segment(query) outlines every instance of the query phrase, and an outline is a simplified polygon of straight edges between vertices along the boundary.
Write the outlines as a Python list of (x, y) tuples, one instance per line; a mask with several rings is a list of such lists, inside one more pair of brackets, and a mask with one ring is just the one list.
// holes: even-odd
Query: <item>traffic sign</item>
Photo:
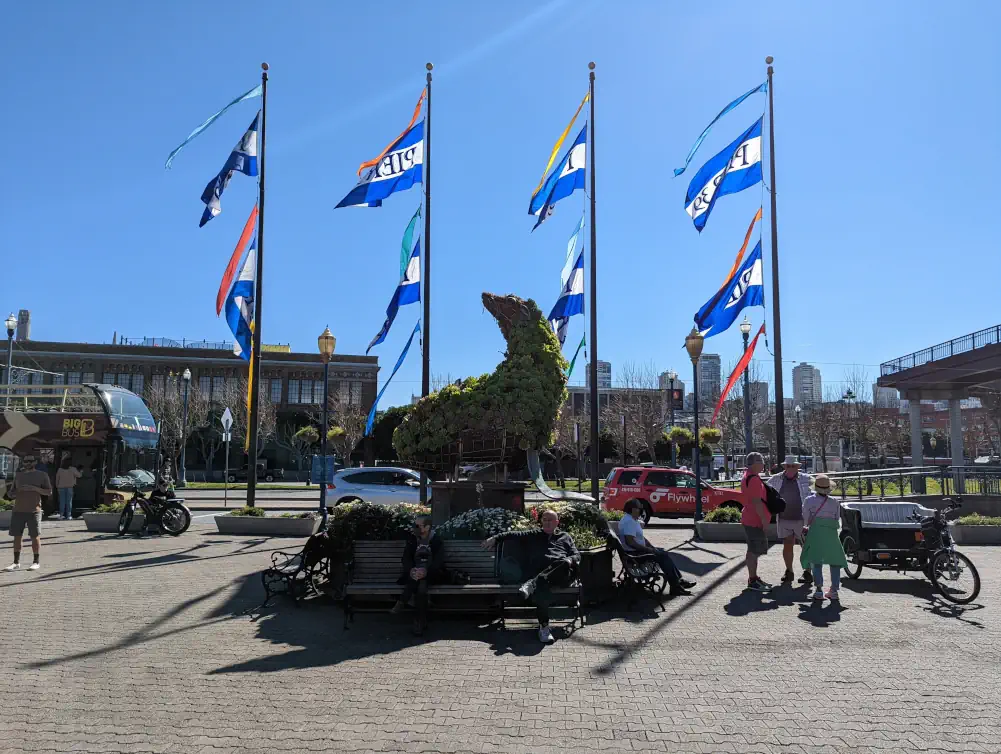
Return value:
[(221, 418), (221, 423), (225, 432), (229, 432), (233, 423), (233, 416), (231, 412), (230, 408), (227, 407), (224, 412)]

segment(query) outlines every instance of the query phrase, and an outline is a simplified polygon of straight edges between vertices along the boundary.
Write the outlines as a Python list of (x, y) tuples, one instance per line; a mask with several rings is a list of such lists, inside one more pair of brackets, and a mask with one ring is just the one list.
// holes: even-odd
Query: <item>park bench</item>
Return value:
[(648, 553), (628, 553), (615, 535), (610, 532), (606, 536), (606, 545), (617, 554), (622, 567), (616, 578), (616, 584), (627, 597), (631, 608), (637, 593), (652, 597), (664, 609), (663, 594), (667, 585), (666, 577), (653, 555)]
[[(469, 576), (469, 583), (432, 585), (428, 587), (429, 609), (437, 611), (496, 612), (502, 627), (508, 601), (521, 602), (518, 584), (500, 584), (497, 564), (503, 553), (503, 539), (498, 544), (496, 550), (484, 550), (478, 540), (444, 540), (444, 564), (450, 573), (460, 572)], [(367, 598), (371, 601), (396, 601), (403, 589), (396, 583), (401, 573), (401, 565), (405, 541), (359, 541), (355, 542), (352, 556), (348, 564), (347, 584), (344, 591), (344, 629), (352, 622), (359, 598)], [(569, 605), (574, 611), (573, 625), (579, 620), (584, 626), (584, 618), (581, 607), (581, 585), (579, 581), (567, 587), (552, 587), (552, 593), (557, 600)], [(384, 603), (380, 609), (388, 609)]]
[(292, 598), (297, 607), (304, 598), (312, 594), (321, 594), (329, 589), (329, 575), (331, 568), (331, 555), (328, 549), (328, 542), (315, 534), (299, 552), (275, 551), (271, 554), (272, 565), (261, 574), (265, 595), (265, 606), (274, 595), (285, 593)]

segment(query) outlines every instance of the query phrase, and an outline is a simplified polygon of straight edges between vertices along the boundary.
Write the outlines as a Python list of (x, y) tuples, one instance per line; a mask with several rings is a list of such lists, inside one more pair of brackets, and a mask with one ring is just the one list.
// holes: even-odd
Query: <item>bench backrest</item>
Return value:
[[(375, 541), (359, 540), (354, 542), (354, 562), (352, 584), (395, 582), (401, 573), (403, 552), (407, 543), (403, 540), (385, 541)], [(469, 575), (472, 583), (495, 583), (496, 557), (494, 552), (483, 550), (479, 540), (444, 540), (445, 567), (451, 571), (461, 571)]]
[(894, 503), (843, 503), (841, 508), (858, 512), (862, 528), (877, 528), (881, 527), (896, 528), (920, 528), (919, 523), (908, 518), (915, 512), (923, 516), (933, 515), (933, 510), (912, 502)]

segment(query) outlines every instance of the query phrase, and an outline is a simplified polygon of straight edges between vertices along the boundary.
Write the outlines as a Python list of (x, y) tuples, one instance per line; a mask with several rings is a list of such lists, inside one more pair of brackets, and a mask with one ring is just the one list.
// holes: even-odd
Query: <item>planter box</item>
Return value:
[[(121, 513), (103, 513), (85, 512), (83, 517), (88, 531), (118, 533), (118, 523), (121, 517)], [(132, 532), (140, 532), (145, 526), (145, 516), (141, 513), (136, 513), (133, 518), (129, 531)]]
[(613, 569), (613, 551), (605, 547), (581, 551), (580, 577), (582, 585), (584, 603), (593, 604), (601, 601), (609, 596), (613, 589), (614, 574)]
[[(743, 526), (738, 523), (722, 523), (701, 521), (696, 525), (701, 540), (709, 542), (746, 542)], [(775, 524), (769, 524), (766, 530), (769, 541), (774, 543), (779, 541)]]
[(520, 514), (525, 514), (525, 494), (527, 483), (519, 482), (486, 482), (470, 480), (453, 482), (431, 483), (432, 524), (437, 526), (462, 513), (479, 508), (504, 508)]
[(214, 517), (218, 532), (222, 534), (287, 537), (308, 537), (314, 534), (318, 529), (321, 521), (320, 517), (312, 518), (291, 518), (218, 515)]
[(955, 543), (965, 545), (1001, 545), (1001, 526), (987, 526), (965, 525), (954, 524), (950, 527)]
[(0, 512), (0, 528), (4, 529), (8, 529), (10, 524), (12, 510), (5, 510)]

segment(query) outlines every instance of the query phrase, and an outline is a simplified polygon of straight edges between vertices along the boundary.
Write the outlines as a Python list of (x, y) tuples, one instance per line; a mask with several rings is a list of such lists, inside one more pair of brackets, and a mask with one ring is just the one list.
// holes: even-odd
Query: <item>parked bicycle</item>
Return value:
[[(960, 502), (945, 498), (943, 509), (933, 510), (907, 503), (869, 504), (843, 504), (841, 539), (849, 565), (845, 570), (846, 576), (853, 579), (859, 578), (864, 567), (904, 572), (914, 570), (922, 571), (943, 598), (957, 604), (967, 604), (977, 599), (981, 586), (979, 573), (970, 559), (956, 549), (946, 516), (962, 507)], [(911, 508), (911, 512), (895, 521), (869, 519), (864, 515), (872, 505), (885, 515), (890, 509)]]
[(161, 477), (157, 485), (148, 498), (142, 494), (138, 485), (133, 485), (133, 496), (123, 509), (118, 525), (118, 533), (121, 537), (130, 530), (137, 506), (141, 509), (145, 517), (144, 529), (140, 534), (148, 533), (151, 526), (156, 526), (161, 532), (174, 536), (179, 536), (189, 528), (191, 521), (191, 513), (180, 498), (174, 497), (174, 491), (167, 478)]

